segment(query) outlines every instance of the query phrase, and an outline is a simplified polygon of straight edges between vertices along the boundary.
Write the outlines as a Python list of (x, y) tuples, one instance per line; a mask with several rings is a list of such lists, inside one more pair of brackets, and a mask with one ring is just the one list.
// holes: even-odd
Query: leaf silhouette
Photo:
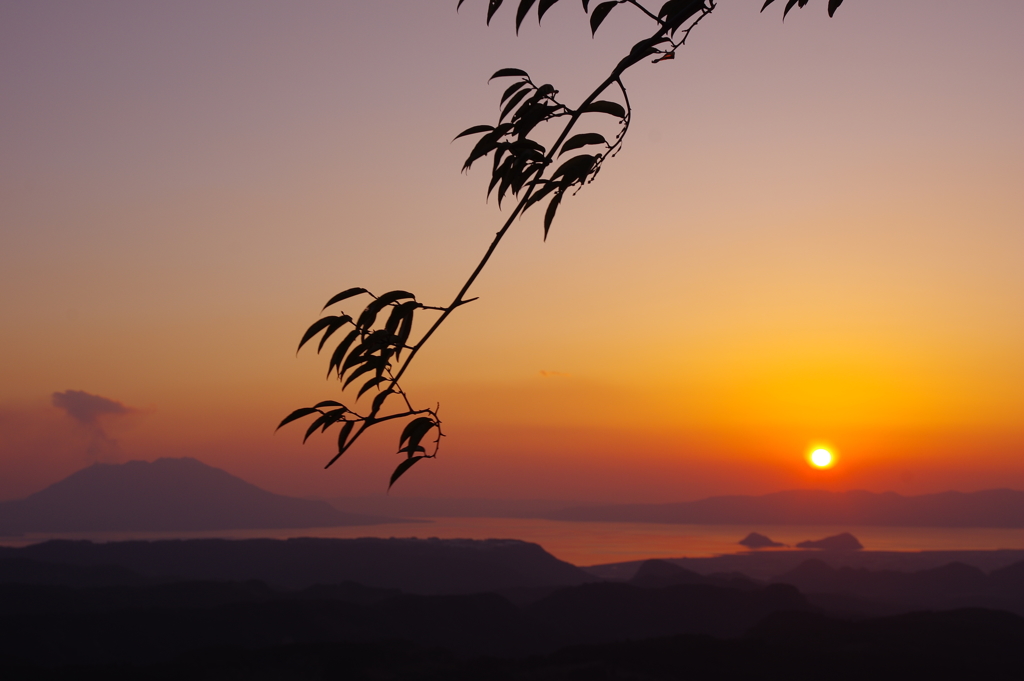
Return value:
[(669, 0), (662, 7), (658, 15), (672, 34), (681, 27), (683, 23), (696, 14), (704, 10), (705, 8), (704, 0)]
[(501, 183), (498, 194), (498, 203), (500, 209), (503, 197), (511, 186), (514, 173), (514, 167), (510, 168), (508, 172), (502, 176)]
[(523, 80), (525, 81), (520, 81), (513, 84), (507, 88), (500, 99), (500, 103), (503, 103), (519, 89), (528, 85), (527, 81)]
[(556, 93), (554, 86), (550, 84), (544, 84), (539, 87), (534, 95), (534, 99), (538, 101), (543, 98), (548, 97)]
[(409, 422), (404, 429), (400, 437), (400, 448), (408, 440), (411, 444), (414, 439), (417, 445), (424, 435), (435, 425), (435, 421), (428, 417), (419, 417)]
[(503, 2), (503, 0), (489, 0), (489, 4), (486, 21), (488, 25), (495, 12), (499, 9)]
[(406, 291), (396, 290), (384, 294), (369, 303), (360, 316), (357, 325), (364, 330), (368, 329), (374, 322), (378, 313), (385, 307), (399, 300), (411, 298), (415, 299), (414, 295)]
[(361, 365), (354, 369), (345, 381), (343, 385), (343, 389), (345, 388), (357, 379), (357, 378), (378, 368), (379, 364), (379, 358), (371, 356), (371, 357), (362, 362)]
[(704, 8), (704, 0), (668, 0), (659, 11), (658, 15), (659, 19), (668, 20), (673, 19), (679, 21), (677, 15), (682, 12), (685, 15), (684, 20)]
[(829, 0), (828, 11), (829, 18), (833, 17), (833, 16), (838, 7), (842, 4), (843, 0)]
[(626, 112), (625, 108), (621, 105), (617, 103), (605, 100), (597, 100), (580, 109), (581, 112), (586, 113), (595, 112), (608, 114), (621, 118), (625, 118)]
[(303, 439), (304, 444), (312, 434), (318, 429), (327, 424), (330, 418), (330, 414), (322, 414), (308, 427)]
[(354, 427), (356, 421), (346, 421), (339, 430), (338, 443), (339, 456), (346, 448), (346, 442)]
[(326, 431), (326, 429), (338, 421), (344, 419), (348, 410), (343, 407), (341, 408), (332, 410), (326, 413), (318, 420), (321, 421), (321, 432)]
[(324, 309), (340, 301), (363, 293), (367, 293), (367, 289), (357, 287), (346, 290), (334, 296), (325, 304)]
[(319, 409), (312, 407), (303, 408), (297, 409), (292, 412), (282, 420), (275, 430), (278, 430), (289, 423), (314, 413), (319, 413)]
[(520, 4), (517, 10), (516, 21), (516, 33), (518, 34), (521, 24), (536, 1), (537, 0), (521, 0)]
[(379, 412), (385, 400), (392, 392), (391, 387), (387, 388), (374, 397), (372, 404), (372, 413), (375, 414)]
[(547, 12), (558, 0), (541, 0), (538, 9), (538, 23), (540, 23), (543, 17)]
[(407, 309), (404, 304), (401, 308), (406, 308), (397, 332), (396, 345), (398, 346), (397, 350), (400, 352), (401, 348), (406, 344), (411, 334), (413, 321), (413, 317), (415, 308), (410, 304), (405, 304), (410, 306)]
[(379, 309), (383, 309), (383, 307), (399, 300), (406, 299), (415, 298), (415, 295), (406, 291), (400, 290), (395, 290), (386, 293), (381, 296), (371, 304), (376, 306)]
[(596, 6), (594, 10), (590, 15), (590, 23), (592, 30), (592, 36), (596, 35), (596, 31), (611, 11), (619, 3), (614, 0), (610, 0)]
[(541, 188), (535, 192), (533, 194), (530, 198), (530, 206), (540, 201), (552, 191), (558, 188), (558, 184), (545, 179), (536, 181), (535, 186), (540, 186)]
[(363, 310), (355, 325), (364, 333), (370, 329), (374, 323), (376, 319), (378, 309), (373, 306), (369, 305)]
[(663, 36), (656, 36), (638, 42), (631, 48), (630, 55), (639, 54), (645, 55), (649, 53), (649, 49), (665, 42), (670, 42), (668, 38)]
[(574, 136), (567, 140), (558, 155), (560, 155), (572, 150), (578, 149), (584, 146), (595, 144), (607, 144), (606, 139), (601, 135), (597, 133), (582, 133)]
[(462, 132), (456, 136), (453, 140), (466, 136), (479, 133), (492, 131), (494, 129), (493, 126), (485, 125), (478, 125), (467, 129)]
[(487, 197), (489, 198), (491, 193), (496, 185), (505, 178), (506, 174), (511, 171), (514, 161), (514, 157), (509, 157), (499, 167), (495, 169), (488, 187)]
[(582, 2), (583, 8), (585, 12), (589, 12), (589, 1), (591, 0), (582, 0)]
[(560, 177), (564, 177), (568, 180), (570, 184), (575, 181), (581, 181), (593, 166), (596, 159), (594, 155), (582, 154), (566, 161), (552, 174), (551, 179), (554, 180)]
[[(345, 372), (359, 364), (366, 362), (370, 358), (365, 351), (364, 344), (361, 343), (346, 357), (344, 363), (339, 366), (339, 380), (344, 377)], [(348, 381), (343, 386), (348, 384)]]
[(464, 164), (463, 171), (468, 170), (475, 161), (493, 151), (496, 147), (499, 139), (511, 129), (511, 124), (504, 124), (480, 138), (474, 147)]
[(357, 400), (366, 392), (376, 386), (385, 381), (386, 379), (379, 377), (374, 377), (367, 381), (360, 389), (357, 394)]
[(501, 112), (499, 122), (507, 116), (509, 112), (513, 110), (518, 103), (523, 100), (523, 98), (529, 94), (529, 90), (524, 90), (512, 96)]
[(345, 406), (336, 401), (332, 400), (326, 400), (320, 402), (313, 407), (318, 409), (330, 406), (342, 407)]
[(533, 103), (536, 98), (531, 98), (519, 108), (512, 118), (514, 122), (514, 131), (521, 139), (528, 135), (536, 125), (552, 116), (554, 111), (558, 109), (557, 105), (548, 104), (544, 102), (539, 102)]
[(393, 337), (396, 333), (400, 322), (404, 313), (402, 306), (394, 306), (385, 326), (384, 330), (388, 337)]
[(344, 325), (353, 321), (351, 317), (347, 315), (343, 315), (336, 318), (335, 322), (329, 327), (322, 337), (318, 345), (317, 352), (320, 353), (326, 343), (333, 334)]
[(544, 240), (546, 240), (549, 230), (562, 197), (562, 193), (560, 192), (551, 199), (546, 210), (544, 220)]
[(516, 68), (503, 68), (495, 72), (488, 80), (488, 82), (496, 78), (519, 76), (529, 78), (528, 74), (523, 70)]
[(398, 479), (413, 465), (418, 461), (424, 458), (424, 456), (415, 456), (403, 460), (396, 468), (391, 477), (388, 488), (389, 490)]
[(328, 376), (336, 367), (340, 368), (350, 346), (359, 335), (359, 330), (352, 330), (339, 344), (332, 355), (328, 370)]
[(383, 329), (378, 329), (369, 334), (363, 341), (360, 351), (364, 354), (370, 354), (375, 353), (389, 345), (391, 340), (387, 331)]
[(315, 336), (336, 321), (339, 318), (335, 316), (328, 316), (320, 319), (315, 322), (310, 326), (302, 337), (296, 351), (298, 353), (305, 344)]

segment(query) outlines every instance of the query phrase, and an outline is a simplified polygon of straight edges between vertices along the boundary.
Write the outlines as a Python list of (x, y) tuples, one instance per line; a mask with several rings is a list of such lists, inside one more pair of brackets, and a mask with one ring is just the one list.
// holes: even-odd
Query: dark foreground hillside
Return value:
[(560, 588), (534, 602), (518, 606), (496, 593), (437, 596), (418, 596), (348, 584), (315, 587), (298, 591), (275, 590), (260, 582), (237, 583), (189, 582), (138, 587), (77, 588), (39, 585), (0, 585), (0, 660), (23, 665), (54, 665), (169, 662), (184, 654), (212, 648), (262, 649), (287, 643), (370, 642), (408, 640), (469, 657), (481, 655), (516, 656), (552, 652), (565, 645), (598, 643), (681, 634), (704, 634), (726, 637), (739, 636), (773, 613), (811, 610), (807, 602), (792, 586), (780, 585), (742, 590), (698, 583), (649, 589), (623, 584), (596, 584)]
[[(0, 659), (4, 678), (303, 679), (497, 679), (542, 681), (550, 679), (789, 679), (1024, 678), (1024, 619), (1014, 613), (980, 607), (911, 612), (904, 609), (934, 602), (1015, 604), (1024, 590), (1024, 563), (986, 574), (962, 564), (911, 574), (833, 568), (812, 560), (786, 576), (790, 583), (766, 584), (735, 573), (703, 575), (666, 561), (644, 562), (630, 582), (597, 582), (533, 545), (509, 541), (369, 540), (117, 542), (52, 542), (22, 549), (0, 549)], [(341, 580), (347, 575), (363, 575), (372, 585)], [(899, 609), (900, 614), (878, 617), (878, 607)]]
[(1006, 680), (1024, 678), (1024, 619), (997, 611), (966, 610), (938, 613), (924, 613), (850, 623), (808, 613), (783, 613), (770, 617), (744, 637), (724, 640), (701, 635), (685, 635), (564, 648), (552, 653), (525, 657), (465, 657), (438, 647), (402, 641), (292, 643), (258, 648), (222, 647), (194, 652), (169, 662), (136, 665), (108, 664), (92, 666), (19, 666), (6, 663), (6, 679), (74, 679), (86, 674), (109, 679), (368, 679), (474, 681), (493, 679), (532, 681), (626, 679), (636, 681), (709, 679), (810, 680), (892, 680), (941, 678)]

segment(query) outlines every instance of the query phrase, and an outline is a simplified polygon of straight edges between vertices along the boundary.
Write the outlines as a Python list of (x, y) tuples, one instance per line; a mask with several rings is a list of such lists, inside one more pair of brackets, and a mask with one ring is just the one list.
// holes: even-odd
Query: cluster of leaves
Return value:
[[(685, 21), (707, 7), (704, 0), (667, 0), (656, 15), (657, 20), (674, 32), (680, 28)], [(606, 0), (595, 5), (593, 12), (590, 11), (591, 0), (582, 0), (583, 11), (590, 13), (590, 27), (594, 35), (614, 8), (618, 5), (627, 3), (638, 7), (650, 16), (654, 16), (636, 0)], [(543, 17), (559, 0), (520, 0), (516, 13), (515, 23), (517, 35), (523, 22), (536, 4), (538, 23), (542, 21)], [(489, 24), (493, 16), (504, 3), (504, 0), (488, 0), (487, 23)], [(465, 0), (459, 0), (457, 9), (461, 7)], [(800, 0), (801, 8), (808, 0)]]
[[(808, 4), (809, 0), (788, 0), (783, 13), (783, 20), (789, 12), (794, 6), (802, 8)], [(829, 17), (833, 17), (835, 12), (844, 0), (829, 0), (828, 7), (828, 11)], [(766, 0), (761, 10), (762, 12), (770, 5), (776, 1), (774, 0)]]
[[(621, 143), (622, 132), (610, 143), (602, 134), (594, 132), (576, 134), (566, 139), (564, 135), (550, 152), (542, 144), (528, 137), (540, 123), (567, 116), (573, 119), (584, 113), (604, 113), (618, 118), (624, 126), (628, 124), (628, 112), (621, 104), (611, 101), (597, 100), (586, 103), (577, 110), (570, 109), (556, 100), (558, 92), (551, 84), (535, 85), (525, 70), (506, 68), (496, 72), (490, 79), (516, 77), (517, 81), (506, 88), (501, 98), (502, 109), (497, 126), (479, 125), (463, 131), (456, 138), (477, 134), (482, 134), (464, 164), (463, 171), (467, 170), (479, 159), (493, 153), (492, 175), (488, 188), (488, 198), (496, 187), (499, 206), (509, 189), (517, 199), (525, 187), (529, 193), (529, 200), (523, 205), (524, 209), (552, 194), (544, 220), (545, 239), (563, 194), (572, 187), (581, 186), (595, 177), (604, 159)], [(552, 162), (554, 151), (558, 156), (589, 146), (603, 147), (603, 152), (576, 155), (561, 163), (548, 178), (541, 177)]]
[[(517, 198), (525, 191), (525, 195), (516, 212), (521, 213), (537, 202), (550, 197), (544, 220), (545, 240), (565, 192), (593, 181), (605, 159), (617, 152), (628, 129), (631, 111), (621, 76), (624, 71), (649, 56), (660, 55), (653, 63), (675, 58), (675, 50), (684, 43), (691, 29), (716, 6), (713, 0), (667, 0), (655, 14), (637, 0), (609, 0), (599, 3), (590, 11), (590, 0), (582, 0), (582, 9), (590, 14), (590, 25), (593, 35), (618, 5), (629, 4), (639, 9), (657, 24), (656, 34), (635, 44), (614, 70), (611, 77), (576, 110), (556, 101), (558, 91), (550, 84), (537, 86), (524, 70), (504, 67), (490, 78), (519, 77), (517, 81), (506, 88), (500, 99), (501, 112), (497, 126), (477, 125), (462, 132), (456, 138), (477, 134), (482, 135), (463, 164), (463, 171), (469, 170), (475, 161), (493, 153), (493, 163), (487, 197), (496, 189), (499, 207), (509, 190)], [(600, 133), (592, 132), (566, 137), (582, 113), (600, 112), (618, 117), (623, 126), (611, 143)], [(538, 124), (569, 116), (562, 134), (549, 150), (530, 136)], [(516, 33), (535, 6), (538, 23), (559, 0), (520, 0), (516, 12)], [(575, 155), (562, 163), (547, 177), (542, 176), (556, 156), (591, 145), (604, 146), (601, 152)], [(621, 89), (626, 105), (594, 98), (612, 83)], [(487, 17), (488, 25), (505, 0), (488, 0)], [(810, 0), (788, 0), (783, 17), (795, 6), (804, 7)], [(843, 0), (829, 0), (828, 11), (831, 17)], [(762, 12), (776, 0), (765, 0)], [(465, 1), (459, 0), (457, 8)]]
[[(496, 191), (499, 207), (510, 192), (517, 204), (464, 284), (448, 307), (427, 307), (406, 291), (392, 291), (377, 297), (362, 288), (351, 288), (332, 297), (323, 309), (359, 295), (368, 294), (372, 299), (356, 318), (345, 314), (324, 316), (311, 325), (300, 341), (299, 349), (319, 335), (318, 353), (336, 333), (351, 326), (332, 351), (327, 376), (335, 375), (345, 389), (357, 383), (356, 403), (367, 392), (376, 391), (369, 411), (363, 414), (332, 399), (291, 412), (278, 428), (296, 420), (316, 415), (306, 432), (304, 442), (315, 432), (338, 426), (338, 452), (326, 465), (331, 466), (369, 427), (395, 419), (410, 418), (400, 437), (398, 452), (406, 456), (391, 474), (391, 485), (417, 461), (436, 456), (442, 435), (437, 409), (415, 409), (398, 383), (421, 347), (456, 308), (471, 301), (466, 295), (516, 218), (536, 203), (548, 198), (544, 219), (545, 240), (564, 195), (593, 181), (605, 160), (617, 154), (631, 121), (631, 106), (622, 78), (625, 71), (652, 55), (654, 64), (674, 57), (696, 25), (715, 8), (715, 0), (667, 0), (655, 14), (639, 0), (605, 0), (590, 8), (591, 0), (581, 0), (594, 36), (618, 5), (630, 5), (656, 24), (653, 34), (635, 44), (617, 63), (607, 78), (574, 110), (557, 100), (558, 91), (550, 84), (538, 85), (520, 68), (504, 68), (490, 78), (516, 78), (502, 93), (497, 125), (476, 125), (462, 132), (456, 138), (480, 135), (462, 168), (467, 172), (476, 161), (493, 154), (487, 197)], [(605, 114), (618, 120), (619, 130), (610, 141), (599, 132), (572, 132), (585, 114)], [(534, 7), (539, 21), (560, 0), (520, 0), (516, 13), (516, 32)], [(416, 343), (410, 344), (414, 315), (418, 310), (432, 310), (441, 313)], [(563, 124), (549, 148), (534, 136), (541, 126), (561, 120)], [(384, 414), (385, 403), (392, 397), (400, 398), (405, 406), (397, 412)], [(619, 88), (622, 103), (600, 98), (612, 86)], [(488, 0), (487, 24), (505, 0)], [(788, 0), (782, 18), (795, 6), (804, 7), (810, 0)], [(423, 444), (429, 433), (435, 432), (433, 451), (428, 454)], [(828, 10), (831, 17), (843, 0), (829, 0)], [(383, 328), (374, 327), (378, 319), (387, 311)], [(561, 163), (554, 163), (566, 153), (579, 151)], [(775, 1), (765, 0), (762, 11)]]
[[(412, 351), (415, 347), (408, 345), (413, 327), (414, 313), (419, 309), (430, 309), (418, 302), (412, 293), (398, 290), (375, 296), (362, 288), (350, 288), (332, 297), (322, 310), (363, 293), (373, 298), (356, 318), (344, 313), (324, 316), (312, 324), (301, 338), (297, 351), (320, 334), (317, 352), (321, 352), (334, 334), (347, 327), (352, 327), (335, 346), (330, 358), (327, 376), (335, 375), (344, 389), (358, 380), (363, 379), (356, 396), (356, 402), (367, 392), (376, 389), (369, 412), (363, 415), (334, 400), (323, 401), (313, 406), (296, 409), (280, 423), (278, 428), (299, 419), (318, 414), (306, 431), (304, 442), (316, 431), (324, 432), (332, 426), (338, 425), (338, 453), (327, 463), (328, 468), (346, 451), (367, 428), (379, 422), (422, 414), (408, 424), (400, 439), (399, 452), (407, 455), (392, 474), (391, 485), (420, 458), (436, 456), (436, 450), (428, 455), (420, 443), (431, 430), (437, 429), (437, 444), (441, 438), (440, 423), (435, 409), (414, 410), (399, 385), (393, 364), (400, 361), (403, 350)], [(381, 416), (385, 403), (393, 394), (405, 399), (406, 411)], [(378, 319), (389, 308), (383, 328), (373, 328)]]
[[(490, 78), (518, 77), (517, 81), (505, 89), (500, 101), (501, 111), (497, 126), (476, 125), (456, 136), (481, 135), (464, 164), (463, 171), (467, 170), (479, 159), (494, 153), (488, 198), (496, 187), (499, 206), (509, 191), (520, 201), (515, 214), (520, 214), (538, 202), (549, 199), (543, 220), (545, 240), (565, 193), (580, 188), (595, 179), (605, 161), (619, 150), (630, 123), (631, 109), (621, 76), (626, 70), (649, 56), (660, 55), (654, 62), (671, 59), (697, 21), (714, 9), (714, 0), (667, 0), (656, 15), (635, 0), (611, 0), (599, 3), (590, 12), (590, 0), (582, 0), (583, 11), (590, 13), (590, 27), (594, 35), (618, 4), (629, 4), (638, 8), (657, 24), (654, 35), (635, 44), (619, 62), (608, 79), (575, 110), (557, 101), (558, 91), (550, 84), (537, 86), (525, 71), (515, 68), (501, 69)], [(620, 124), (619, 132), (610, 141), (597, 131), (570, 134), (582, 114), (601, 113), (616, 117)], [(549, 150), (530, 136), (539, 124), (569, 117), (556, 141)], [(520, 0), (516, 14), (516, 31), (536, 5), (538, 22), (558, 0)], [(561, 163), (547, 177), (543, 176), (557, 157), (586, 147), (598, 147), (590, 152), (576, 154)], [(623, 103), (596, 98), (612, 85), (620, 88)], [(504, 0), (489, 0), (487, 15), (488, 24)]]

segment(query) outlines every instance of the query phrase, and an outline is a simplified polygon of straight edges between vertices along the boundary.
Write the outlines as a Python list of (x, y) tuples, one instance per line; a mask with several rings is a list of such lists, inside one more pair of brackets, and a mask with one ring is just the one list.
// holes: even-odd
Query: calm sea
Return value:
[(555, 521), (534, 519), (482, 518), (432, 518), (429, 522), (389, 524), (370, 526), (285, 530), (247, 530), (185, 533), (93, 533), (39, 534), (0, 539), (0, 545), (23, 546), (53, 538), (115, 541), (140, 539), (228, 538), (233, 539), (256, 538), (329, 537), (340, 538), (373, 537), (465, 538), (472, 539), (502, 538), (537, 542), (556, 557), (579, 566), (584, 566), (655, 558), (702, 557), (736, 552), (744, 549), (736, 543), (753, 530), (789, 545), (809, 539), (819, 539), (843, 532), (853, 533), (868, 550), (892, 551), (1024, 549), (1024, 529), (809, 526), (702, 525)]

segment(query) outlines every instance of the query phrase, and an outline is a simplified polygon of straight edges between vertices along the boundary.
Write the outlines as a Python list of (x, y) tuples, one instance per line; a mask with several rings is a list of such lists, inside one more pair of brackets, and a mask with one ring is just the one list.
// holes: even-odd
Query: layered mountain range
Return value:
[(208, 540), (94, 543), (57, 541), (0, 552), (0, 652), (11, 678), (65, 678), (87, 666), (109, 678), (290, 678), (511, 679), (622, 678), (651, 679), (738, 678), (774, 670), (770, 678), (874, 678), (905, 678), (945, 670), (956, 678), (1020, 678), (1020, 650), (1024, 642), (1024, 561), (989, 573), (957, 563), (915, 573), (834, 568), (812, 557), (767, 582), (736, 573), (700, 574), (669, 561), (644, 561), (628, 581), (605, 581), (550, 556), (538, 546), (514, 541), (324, 539), (320, 540)]

